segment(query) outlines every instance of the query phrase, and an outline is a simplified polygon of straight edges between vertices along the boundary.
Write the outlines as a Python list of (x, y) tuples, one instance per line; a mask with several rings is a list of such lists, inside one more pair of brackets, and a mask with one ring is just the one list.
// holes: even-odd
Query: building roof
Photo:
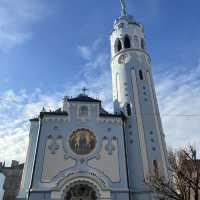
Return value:
[(19, 169), (23, 169), (24, 167), (24, 163), (20, 163), (22, 164), (19, 164), (15, 166), (16, 165), (12, 166), (13, 165), (9, 166), (0, 166), (0, 172), (1, 174), (4, 170), (8, 170)]
[(63, 110), (59, 109), (55, 111), (44, 111), (40, 112), (40, 116), (41, 118), (45, 115), (57, 115), (68, 116), (68, 113), (65, 111), (61, 111)]
[(69, 102), (92, 102), (101, 103), (101, 101), (97, 99), (90, 97), (85, 94), (80, 94), (76, 97), (68, 99)]
[[(68, 102), (86, 102), (93, 103), (91, 102), (98, 103), (100, 108), (99, 112), (99, 116), (102, 117), (110, 117), (123, 118), (125, 117), (121, 114), (116, 114), (110, 113), (103, 108), (101, 104), (101, 100), (90, 97), (88, 95), (84, 94), (79, 94), (77, 97), (71, 98), (66, 97)], [(53, 115), (68, 116), (68, 112), (64, 111), (60, 108), (54, 111), (46, 111), (44, 107), (43, 109), (40, 113), (40, 116), (32, 119), (29, 121), (38, 121), (38, 120), (46, 115)]]
[(35, 121), (39, 121), (39, 118), (37, 117), (30, 119), (31, 122)]

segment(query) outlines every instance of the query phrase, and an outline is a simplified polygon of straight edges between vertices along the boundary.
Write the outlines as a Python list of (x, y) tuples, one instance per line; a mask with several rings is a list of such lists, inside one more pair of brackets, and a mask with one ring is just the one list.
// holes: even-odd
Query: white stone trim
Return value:
[(146, 144), (145, 139), (145, 135), (143, 125), (142, 119), (140, 106), (139, 99), (138, 87), (137, 86), (136, 73), (134, 69), (131, 70), (132, 84), (134, 96), (134, 101), (136, 113), (137, 122), (139, 137), (140, 147), (143, 164), (144, 178), (146, 181), (149, 175), (149, 169), (147, 155)]
[(115, 79), (116, 83), (116, 87), (117, 97), (118, 102), (121, 103), (122, 100), (121, 95), (121, 90), (120, 81), (120, 77), (119, 73), (116, 73), (116, 81)]
[(113, 123), (122, 124), (122, 119), (118, 118), (120, 119), (116, 119), (116, 117), (99, 117), (97, 120), (97, 122), (102, 123)]
[(51, 200), (61, 200), (62, 196), (62, 193), (59, 191), (54, 191), (52, 192), (51, 193)]
[(62, 116), (64, 117), (60, 116), (55, 116), (57, 115), (53, 116), (45, 116), (43, 119), (44, 122), (53, 121), (53, 122), (58, 121), (68, 121), (68, 117)]
[[(69, 188), (73, 185), (80, 184), (78, 183), (83, 183), (88, 184), (93, 187), (94, 191), (95, 190), (99, 197), (99, 199), (111, 199), (111, 194), (110, 190), (100, 183), (100, 180), (94, 180), (94, 176), (92, 179), (90, 175), (84, 175), (84, 177), (82, 173), (77, 173), (74, 175), (72, 175), (68, 177), (64, 177), (63, 180), (59, 181), (57, 184), (57, 191), (52, 191), (51, 194), (51, 200), (64, 200), (65, 195), (68, 188)], [(97, 179), (96, 177), (95, 179)]]

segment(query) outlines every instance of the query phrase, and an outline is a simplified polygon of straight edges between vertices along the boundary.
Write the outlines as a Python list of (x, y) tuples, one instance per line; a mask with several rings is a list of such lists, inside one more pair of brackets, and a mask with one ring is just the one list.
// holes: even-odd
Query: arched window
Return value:
[(127, 48), (131, 48), (131, 45), (129, 37), (126, 35), (124, 39), (124, 47)]
[(120, 40), (121, 39), (117, 39), (115, 42), (115, 53), (119, 52), (122, 48), (122, 44)]
[(139, 70), (139, 74), (140, 80), (143, 80), (144, 79), (142, 70)]
[(128, 116), (131, 116), (131, 108), (130, 104), (127, 104), (126, 108), (127, 106), (127, 112)]
[(79, 112), (79, 116), (84, 117), (88, 116), (88, 107), (86, 106), (81, 106)]
[(144, 49), (145, 49), (145, 43), (143, 37), (141, 40), (141, 48)]
[(134, 46), (135, 48), (139, 48), (139, 41), (138, 36), (135, 35), (134, 38)]

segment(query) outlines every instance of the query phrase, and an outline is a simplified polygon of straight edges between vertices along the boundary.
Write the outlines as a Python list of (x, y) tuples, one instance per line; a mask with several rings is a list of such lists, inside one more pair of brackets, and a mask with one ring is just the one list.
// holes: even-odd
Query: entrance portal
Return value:
[(97, 200), (97, 196), (96, 193), (93, 188), (85, 184), (79, 184), (77, 185), (76, 185), (72, 187), (68, 190), (66, 195), (65, 200)]

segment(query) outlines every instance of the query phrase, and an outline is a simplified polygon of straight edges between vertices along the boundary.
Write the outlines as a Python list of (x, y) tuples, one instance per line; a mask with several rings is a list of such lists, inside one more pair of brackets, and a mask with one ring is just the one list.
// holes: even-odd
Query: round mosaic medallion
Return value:
[(95, 149), (96, 143), (96, 138), (94, 134), (90, 131), (87, 129), (78, 129), (77, 131), (73, 132), (71, 136), (70, 135), (69, 143), (72, 150), (74, 152), (79, 155), (86, 155), (90, 153)]

